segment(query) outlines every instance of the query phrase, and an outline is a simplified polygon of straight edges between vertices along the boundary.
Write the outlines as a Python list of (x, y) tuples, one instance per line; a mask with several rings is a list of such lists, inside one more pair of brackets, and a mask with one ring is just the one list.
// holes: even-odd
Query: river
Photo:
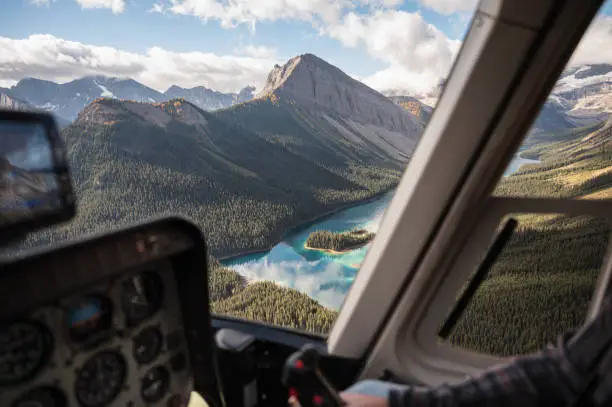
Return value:
[[(305, 293), (319, 301), (322, 305), (338, 310), (369, 248), (370, 244), (355, 250), (340, 254), (329, 254), (318, 251), (305, 249), (304, 244), (309, 234), (316, 230), (327, 230), (337, 232), (349, 230), (357, 227), (376, 232), (383, 216), (385, 210), (393, 195), (393, 190), (372, 201), (345, 209), (302, 228), (297, 228), (282, 241), (273, 247), (269, 252), (239, 256), (222, 262), (226, 266), (233, 269), (251, 281), (272, 280), (284, 286), (294, 288)], [(518, 170), (521, 165), (540, 161), (525, 159), (517, 156), (509, 165), (504, 175), (507, 176)]]

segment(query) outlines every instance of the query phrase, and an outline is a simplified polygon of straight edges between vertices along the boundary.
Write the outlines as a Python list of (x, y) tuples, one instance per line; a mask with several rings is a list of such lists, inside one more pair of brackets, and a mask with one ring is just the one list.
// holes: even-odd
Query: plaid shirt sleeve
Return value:
[[(513, 359), (510, 363), (491, 369), (478, 376), (456, 385), (444, 385), (429, 389), (391, 390), (389, 397), (389, 407), (478, 407), (483, 406), (508, 407), (512, 406), (525, 407), (549, 405), (565, 405), (574, 400), (584, 385), (582, 375), (575, 369), (566, 356), (565, 347), (561, 346), (557, 348), (549, 348), (537, 354)], [(566, 342), (567, 334), (561, 337), (560, 345)]]

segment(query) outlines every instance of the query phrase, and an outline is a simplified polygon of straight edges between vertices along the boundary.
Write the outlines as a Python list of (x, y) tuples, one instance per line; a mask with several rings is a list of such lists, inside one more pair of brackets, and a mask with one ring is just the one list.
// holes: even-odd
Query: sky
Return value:
[[(469, 25), (478, 0), (2, 0), (0, 7), (0, 86), (9, 87), (24, 77), (34, 77), (62, 83), (87, 75), (130, 77), (162, 92), (172, 85), (187, 87), (203, 86), (223, 92), (235, 92), (248, 85), (261, 89), (271, 68), (299, 54), (312, 53), (335, 65), (353, 77), (380, 91), (393, 91), (409, 94), (424, 94), (433, 88), (449, 71)], [(604, 7), (583, 40), (572, 61), (576, 64), (583, 63), (612, 62), (612, 0)]]

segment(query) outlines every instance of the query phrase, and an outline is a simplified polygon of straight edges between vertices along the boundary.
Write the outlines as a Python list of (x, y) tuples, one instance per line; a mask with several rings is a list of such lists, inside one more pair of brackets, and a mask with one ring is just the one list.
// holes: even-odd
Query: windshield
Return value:
[[(162, 0), (131, 2), (123, 0), (17, 0), (3, 3), (0, 22), (0, 107), (15, 109), (41, 109), (54, 113), (65, 141), (78, 201), (77, 215), (72, 222), (30, 235), (17, 250), (111, 230), (155, 217), (178, 214), (189, 217), (203, 229), (211, 256), (210, 287), (213, 312), (324, 334), (328, 332), (369, 248), (393, 193), (424, 131), (470, 23), (476, 1), (405, 0), (326, 0), (297, 2)], [(517, 160), (507, 169), (506, 176), (513, 174), (523, 161)]]

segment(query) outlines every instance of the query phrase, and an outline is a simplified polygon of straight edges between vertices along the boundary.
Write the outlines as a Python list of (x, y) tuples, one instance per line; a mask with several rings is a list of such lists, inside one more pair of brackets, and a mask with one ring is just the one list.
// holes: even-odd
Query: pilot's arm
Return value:
[(361, 382), (341, 394), (349, 407), (474, 407), (478, 406), (515, 407), (555, 406), (564, 407), (570, 405), (586, 390), (594, 376), (596, 385), (588, 393), (597, 401), (596, 406), (612, 405), (612, 296), (609, 296), (598, 316), (573, 335), (562, 335), (557, 347), (552, 347), (534, 355), (518, 357), (507, 364), (497, 367), (457, 385), (446, 385), (425, 389), (418, 389), (405, 386), (399, 387), (381, 382), (368, 381), (371, 389), (379, 382), (384, 393), (367, 391), (367, 386), (361, 386)]

